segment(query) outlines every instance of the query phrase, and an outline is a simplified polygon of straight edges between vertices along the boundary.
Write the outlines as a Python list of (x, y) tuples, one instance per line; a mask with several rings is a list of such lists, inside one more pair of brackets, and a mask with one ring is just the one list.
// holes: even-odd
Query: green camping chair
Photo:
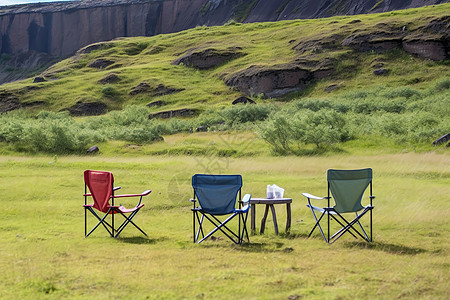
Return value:
[[(372, 200), (376, 197), (372, 195), (372, 169), (368, 168), (367, 169), (351, 170), (335, 170), (331, 169), (327, 171), (328, 193), (328, 197), (319, 197), (306, 193), (301, 194), (308, 199), (308, 205), (313, 215), (316, 222), (308, 237), (310, 237), (316, 228), (318, 227), (326, 243), (333, 243), (347, 232), (357, 238), (358, 236), (368, 242), (372, 242), (372, 209), (373, 211)], [(360, 219), (369, 212), (370, 218), (370, 238), (361, 224)], [(342, 227), (330, 237), (330, 217)], [(369, 205), (362, 206), (361, 201), (368, 186), (370, 186)], [(318, 200), (328, 200), (327, 207), (320, 207), (311, 205), (311, 199)], [(327, 238), (325, 235), (320, 223), (325, 215), (327, 215)], [(354, 213), (355, 217), (350, 222), (342, 215), (348, 213)], [(334, 199), (335, 205), (331, 208), (330, 203), (330, 198)], [(318, 219), (316, 212), (322, 213)]]

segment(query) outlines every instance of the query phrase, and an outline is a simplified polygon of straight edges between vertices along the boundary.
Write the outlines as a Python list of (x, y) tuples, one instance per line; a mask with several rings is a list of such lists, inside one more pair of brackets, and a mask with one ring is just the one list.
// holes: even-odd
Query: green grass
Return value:
[[(336, 154), (320, 157), (270, 157), (263, 155), (251, 158), (217, 158), (206, 155), (190, 156), (160, 156), (111, 154), (92, 157), (0, 156), (0, 175), (3, 213), (0, 218), (0, 266), (3, 274), (0, 283), (0, 299), (223, 299), (363, 299), (446, 299), (448, 276), (450, 244), (446, 234), (448, 226), (450, 179), (448, 153), (377, 153)], [(250, 244), (235, 246), (224, 237), (198, 245), (192, 243), (192, 218), (189, 199), (192, 195), (190, 179), (194, 173), (243, 174), (244, 183), (243, 192), (263, 197), (267, 184), (275, 183), (285, 189), (285, 195), (293, 198), (291, 236), (275, 236), (270, 219), (264, 235), (252, 235)], [(326, 193), (325, 171), (329, 168), (354, 168), (372, 167), (374, 171), (375, 208), (374, 213), (374, 243), (368, 244), (346, 237), (331, 245), (326, 245), (318, 234), (307, 240), (306, 235), (314, 223), (301, 192), (308, 192), (319, 195)], [(123, 193), (140, 192), (148, 188), (154, 191), (143, 201), (146, 205), (136, 220), (148, 234), (148, 239), (131, 227), (124, 231), (121, 238), (113, 240), (100, 229), (88, 238), (83, 238), (83, 183), (82, 172), (86, 169), (108, 170), (114, 172), (116, 184), (122, 186)], [(276, 207), (280, 228), (284, 228), (285, 208)], [(263, 209), (258, 207), (257, 228)]]
[[(383, 22), (407, 24), (409, 29), (428, 23), (428, 19), (448, 14), (449, 3), (425, 8), (361, 16), (345, 16), (326, 19), (247, 24), (232, 23), (219, 27), (201, 27), (168, 35), (120, 39), (109, 42), (112, 46), (70, 58), (51, 67), (45, 74), (57, 80), (32, 85), (31, 79), (3, 85), (0, 89), (20, 91), (22, 102), (44, 101), (42, 105), (2, 116), (0, 132), (0, 189), (3, 212), (0, 218), (0, 299), (386, 299), (447, 299), (450, 242), (445, 232), (449, 226), (450, 158), (447, 146), (432, 147), (431, 142), (450, 129), (448, 109), (450, 75), (447, 62), (430, 62), (396, 51), (383, 54), (359, 53), (353, 58), (345, 50), (326, 54), (338, 60), (337, 69), (342, 71), (336, 77), (315, 82), (305, 91), (279, 99), (257, 99), (259, 114), (270, 108), (269, 120), (277, 113), (291, 120), (294, 113), (299, 115), (330, 109), (343, 114), (351, 128), (352, 138), (327, 147), (301, 145), (301, 157), (274, 155), (273, 149), (257, 135), (265, 121), (249, 121), (256, 114), (252, 107), (230, 107), (230, 102), (241, 94), (225, 86), (221, 78), (255, 64), (270, 65), (290, 62), (298, 56), (291, 48), (300, 40), (322, 38), (341, 31), (349, 33), (356, 29), (367, 30)], [(196, 173), (243, 174), (243, 192), (263, 197), (268, 183), (285, 187), (285, 196), (293, 198), (291, 235), (274, 236), (272, 220), (268, 220), (266, 233), (252, 235), (250, 244), (235, 246), (224, 237), (198, 245), (192, 244), (192, 215), (188, 199), (192, 197), (191, 177)], [(359, 168), (370, 167), (374, 169), (374, 243), (367, 244), (346, 236), (332, 245), (326, 245), (318, 234), (308, 240), (307, 235), (314, 223), (301, 192), (324, 195), (326, 191), (325, 173), (328, 168)], [(85, 169), (110, 170), (124, 193), (140, 192), (149, 188), (153, 190), (136, 220), (148, 234), (148, 239), (130, 226), (119, 239), (111, 239), (100, 229), (87, 239), (83, 237), (83, 173)], [(208, 71), (200, 71), (170, 63), (193, 47), (224, 49), (239, 45), (247, 55)], [(35, 118), (40, 110), (59, 111), (80, 101), (104, 101), (110, 110), (119, 110), (130, 104), (135, 105), (119, 113), (73, 119), (46, 112)], [(89, 129), (98, 129), (100, 154), (92, 156), (60, 156), (41, 153), (69, 153), (67, 149), (54, 150), (39, 146), (56, 135), (56, 141), (70, 145), (71, 138), (77, 138), (79, 150), (70, 153), (83, 153)], [(147, 120), (144, 104), (162, 99), (167, 105), (149, 111), (195, 107), (204, 113), (195, 118), (153, 122)], [(143, 81), (186, 90), (166, 96), (129, 95), (129, 90)], [(372, 62), (378, 59), (384, 60), (391, 70), (390, 76), (372, 76)], [(117, 63), (106, 70), (94, 70), (86, 66), (97, 58), (114, 59)], [(110, 72), (122, 78), (118, 83), (103, 85), (96, 83)], [(284, 207), (277, 207), (279, 229), (283, 228), (286, 216)], [(163, 136), (165, 141), (147, 142), (150, 129)], [(211, 125), (208, 132), (188, 133), (188, 127)], [(32, 145), (20, 133), (23, 128), (33, 128)], [(332, 83), (340, 87), (331, 94), (323, 91)], [(262, 215), (262, 207), (258, 207), (257, 228)], [(132, 134), (136, 134), (135, 141), (123, 141)], [(58, 131), (58, 125), (65, 122), (69, 125)], [(355, 25), (349, 24), (354, 19), (362, 20)], [(26, 92), (28, 86), (40, 88)], [(128, 200), (121, 204), (134, 205)]]

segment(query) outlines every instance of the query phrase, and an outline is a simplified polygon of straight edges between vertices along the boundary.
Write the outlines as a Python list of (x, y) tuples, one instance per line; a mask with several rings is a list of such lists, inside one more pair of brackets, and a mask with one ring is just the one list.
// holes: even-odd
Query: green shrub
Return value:
[(103, 87), (101, 91), (102, 95), (106, 97), (113, 97), (118, 95), (119, 94), (115, 89), (115, 88), (109, 85), (108, 85), (104, 87)]
[(251, 122), (263, 121), (268, 118), (271, 110), (268, 105), (243, 104), (233, 105), (230, 109), (229, 107), (218, 112), (219, 116), (220, 116), (224, 119), (225, 123), (231, 126)]
[(300, 154), (302, 146), (312, 144), (319, 148), (324, 148), (325, 146), (348, 140), (350, 137), (346, 124), (345, 118), (339, 113), (330, 109), (326, 109), (315, 112), (313, 111), (300, 111), (293, 116), (289, 113), (283, 112), (277, 114), (267, 122), (260, 129), (260, 137), (270, 144), (274, 153), (279, 154)]
[(292, 138), (292, 130), (291, 125), (285, 115), (277, 115), (263, 125), (260, 129), (259, 136), (272, 146), (272, 150), (275, 154), (279, 154), (281, 155), (293, 152), (297, 150), (291, 148)]
[(445, 90), (449, 90), (450, 88), (450, 78), (448, 77), (443, 79), (442, 79), (436, 82), (435, 86), (432, 89), (432, 91), (440, 92)]
[(78, 123), (65, 112), (61, 113), (42, 112), (35, 118), (13, 115), (2, 116), (0, 120), (0, 140), (13, 145), (18, 151), (33, 152), (40, 152), (56, 154), (83, 153), (90, 144), (96, 143), (104, 141), (104, 137), (96, 131), (84, 128), (81, 124)]
[(369, 115), (379, 110), (378, 104), (373, 101), (369, 100), (365, 100), (354, 104), (353, 111), (359, 114), (364, 114)]
[(316, 99), (312, 99), (308, 98), (308, 99), (301, 101), (295, 101), (294, 104), (297, 110), (306, 109), (313, 111), (318, 111), (325, 108), (332, 108), (332, 103), (328, 100)]
[(379, 105), (380, 109), (386, 112), (395, 113), (399, 114), (404, 112), (406, 109), (406, 101), (402, 99), (394, 99), (390, 100), (380, 101)]
[(421, 95), (420, 92), (410, 87), (399, 87), (395, 88), (387, 89), (380, 95), (386, 98), (390, 99), (402, 97), (403, 98), (409, 99), (413, 97), (417, 97)]
[(155, 127), (133, 126), (126, 127), (124, 126), (119, 126), (113, 127), (108, 128), (108, 137), (113, 140), (121, 140), (136, 143), (149, 143), (155, 141), (161, 140), (162, 138), (159, 131)]
[(40, 111), (36, 116), (37, 119), (41, 119), (58, 120), (70, 118), (70, 114), (69, 111), (56, 112), (46, 111)]
[(379, 129), (382, 135), (393, 137), (398, 136), (404, 136), (408, 133), (407, 122), (406, 118), (403, 117), (396, 114), (385, 114), (379, 119), (379, 123), (378, 125), (380, 129)]

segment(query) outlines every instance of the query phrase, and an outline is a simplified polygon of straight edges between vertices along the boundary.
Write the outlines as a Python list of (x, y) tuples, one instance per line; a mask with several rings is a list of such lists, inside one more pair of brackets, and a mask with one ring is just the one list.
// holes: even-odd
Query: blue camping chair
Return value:
[[(211, 236), (219, 230), (235, 243), (240, 245), (244, 240), (244, 234), (249, 242), (249, 238), (246, 223), (250, 206), (249, 202), (252, 195), (246, 194), (241, 202), (241, 195), (242, 179), (241, 175), (211, 175), (197, 174), (192, 177), (192, 184), (194, 191), (194, 198), (189, 200), (193, 202), (193, 228), (194, 242), (200, 243)], [(239, 220), (237, 233), (227, 226), (230, 221), (237, 216)], [(205, 229), (204, 222), (206, 218), (215, 228), (205, 235), (204, 230)], [(222, 221), (220, 220), (221, 216), (228, 216)], [(198, 224), (198, 228), (196, 232), (196, 224)]]
[[(366, 169), (352, 170), (335, 170), (331, 169), (327, 171), (328, 193), (328, 197), (319, 197), (306, 193), (301, 194), (308, 199), (308, 203), (307, 207), (310, 208), (316, 222), (308, 237), (309, 238), (316, 228), (318, 227), (326, 243), (330, 243), (334, 242), (347, 232), (357, 238), (357, 236), (368, 242), (372, 242), (372, 211), (374, 207), (371, 201), (376, 197), (372, 195), (372, 180), (373, 174), (371, 168)], [(370, 238), (361, 224), (360, 219), (369, 212), (370, 219)], [(342, 227), (330, 237), (330, 217)], [(361, 203), (364, 193), (370, 185), (369, 193), (370, 205), (363, 206)], [(311, 199), (316, 200), (328, 200), (327, 207), (320, 207), (311, 205)], [(325, 215), (327, 215), (327, 238), (325, 235), (320, 223)], [(354, 213), (355, 217), (350, 221), (344, 218), (344, 213)], [(334, 198), (335, 206), (330, 207), (330, 198)], [(315, 212), (322, 213), (318, 219)]]

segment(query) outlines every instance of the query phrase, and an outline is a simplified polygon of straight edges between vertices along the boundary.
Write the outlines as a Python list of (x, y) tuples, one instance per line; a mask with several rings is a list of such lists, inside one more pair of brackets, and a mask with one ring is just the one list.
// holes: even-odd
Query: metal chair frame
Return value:
[[(312, 235), (316, 228), (319, 228), (321, 234), (326, 243), (334, 243), (347, 232), (351, 234), (355, 239), (359, 237), (368, 242), (373, 242), (373, 224), (372, 219), (373, 215), (373, 200), (376, 196), (373, 196), (373, 180), (371, 179), (369, 183), (370, 196), (369, 194), (370, 204), (364, 207), (361, 213), (355, 212), (355, 218), (349, 222), (343, 215), (335, 210), (335, 208), (330, 206), (331, 192), (330, 183), (328, 182), (328, 197), (317, 197), (307, 193), (302, 194), (308, 199), (308, 203), (307, 207), (309, 207), (313, 215), (316, 222), (309, 234), (308, 238)], [(370, 238), (369, 236), (360, 222), (360, 219), (369, 211), (370, 225)], [(327, 207), (319, 208), (311, 204), (311, 199), (319, 200), (326, 199), (327, 201)], [(331, 219), (337, 222), (342, 227), (330, 237), (331, 228), (330, 227)], [(327, 217), (327, 235), (326, 237), (320, 224), (325, 214)], [(318, 219), (315, 210), (316, 210), (322, 213)], [(361, 230), (360, 232), (353, 226), (357, 224)]]
[[(92, 193), (88, 193), (88, 187), (85, 181), (85, 192), (83, 195), (86, 203), (82, 206), (85, 208), (85, 237), (87, 237), (93, 232), (94, 232), (101, 224), (112, 238), (117, 238), (124, 229), (130, 223), (143, 234), (146, 236), (148, 235), (134, 222), (132, 220), (144, 205), (141, 203), (143, 197), (151, 193), (151, 190), (147, 190), (140, 194), (133, 194), (119, 195), (115, 196), (114, 192), (122, 187), (113, 187), (111, 193), (110, 202), (111, 200), (111, 205), (107, 205), (108, 210), (104, 214), (102, 218), (95, 211), (92, 204), (88, 204), (88, 197), (92, 197)], [(122, 206), (118, 206), (114, 205), (114, 200), (117, 198), (122, 198), (124, 197), (140, 197), (137, 205), (132, 209), (123, 211), (121, 210)], [(88, 223), (88, 216), (87, 211), (91, 212), (98, 221), (98, 223), (87, 233)], [(117, 214), (121, 215), (125, 220), (121, 223), (119, 227), (115, 228), (115, 215)], [(111, 214), (111, 223), (107, 221), (107, 217)], [(128, 216), (125, 214), (130, 213)], [(114, 182), (112, 181), (112, 187)]]
[[(239, 208), (234, 210), (225, 220), (221, 221), (217, 216), (223, 216), (226, 214), (214, 214), (203, 211), (203, 210), (198, 202), (198, 198), (194, 188), (194, 194), (192, 199), (189, 200), (193, 203), (192, 213), (193, 211), (193, 243), (201, 243), (218, 231), (220, 231), (227, 237), (236, 244), (240, 244), (244, 242), (245, 236), (249, 243), (249, 237), (247, 227), (248, 212), (250, 207), (249, 203), (251, 195), (247, 193), (241, 201), (241, 188), (239, 188), (238, 195), (238, 204)], [(238, 216), (239, 220), (237, 233), (230, 229), (227, 225), (234, 217)], [(215, 228), (206, 235), (204, 231), (204, 221), (206, 218)], [(198, 229), (196, 225), (196, 224), (198, 224)]]

